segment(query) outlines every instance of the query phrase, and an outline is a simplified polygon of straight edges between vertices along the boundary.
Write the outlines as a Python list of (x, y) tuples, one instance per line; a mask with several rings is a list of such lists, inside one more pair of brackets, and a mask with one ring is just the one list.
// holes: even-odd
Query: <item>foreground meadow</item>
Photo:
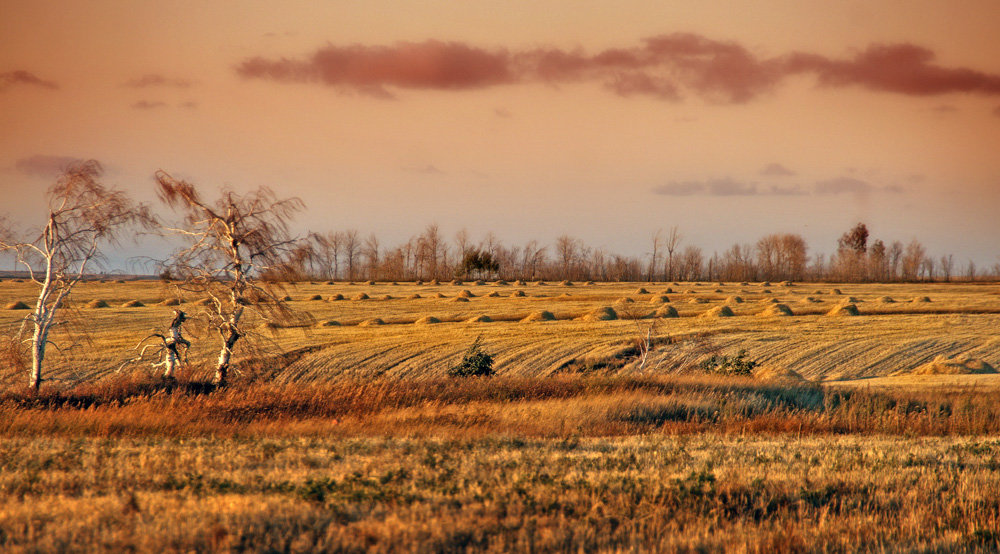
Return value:
[[(993, 552), (1000, 547), (1000, 409), (995, 368), (1000, 366), (1000, 287), (993, 285), (531, 284), (519, 285), (285, 284), (291, 306), (309, 315), (308, 325), (286, 328), (261, 327), (245, 349), (233, 387), (215, 392), (201, 383), (216, 337), (192, 324), (192, 364), (175, 383), (160, 383), (146, 362), (126, 364), (139, 340), (166, 324), (174, 307), (157, 304), (175, 292), (160, 282), (87, 283), (74, 296), (75, 321), (59, 331), (65, 348), (53, 353), (52, 377), (39, 394), (24, 393), (23, 375), (7, 366), (0, 391), (0, 550), (13, 552), (90, 551), (642, 551), (829, 552), (854, 551)], [(445, 376), (477, 335), (496, 358), (497, 377), (460, 379)], [(745, 377), (704, 374), (698, 364), (713, 355), (734, 355), (741, 349), (764, 370)], [(3, 302), (31, 301), (28, 283), (0, 282)], [(5, 309), (0, 326), (10, 332), (25, 312)], [(858, 308), (858, 316), (827, 315), (847, 302)], [(644, 336), (652, 348), (644, 365), (635, 340)], [(978, 370), (933, 361), (960, 356)], [(593, 317), (612, 306), (618, 319)], [(773, 315), (776, 303), (788, 307), (792, 315)], [(180, 306), (197, 315), (196, 297)], [(105, 300), (107, 308), (86, 308), (92, 300)]]

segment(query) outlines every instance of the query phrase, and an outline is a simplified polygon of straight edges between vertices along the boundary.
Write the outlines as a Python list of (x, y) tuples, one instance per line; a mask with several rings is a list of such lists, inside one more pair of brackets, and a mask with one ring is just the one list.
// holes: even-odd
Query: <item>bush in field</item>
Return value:
[(704, 372), (726, 375), (734, 375), (747, 376), (752, 375), (753, 370), (759, 365), (757, 361), (746, 359), (746, 351), (741, 349), (734, 357), (714, 355), (701, 363), (701, 368)]
[(482, 336), (479, 336), (466, 351), (460, 363), (449, 370), (449, 375), (457, 377), (483, 376), (488, 377), (494, 375), (493, 364), (493, 356), (483, 350), (482, 343)]

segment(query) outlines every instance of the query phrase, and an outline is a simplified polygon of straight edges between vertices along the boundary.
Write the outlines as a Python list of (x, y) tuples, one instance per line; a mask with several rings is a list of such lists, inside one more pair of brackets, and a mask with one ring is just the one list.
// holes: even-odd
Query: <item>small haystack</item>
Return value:
[(674, 306), (667, 305), (659, 308), (654, 312), (654, 317), (665, 318), (675, 318), (679, 317), (678, 312)]
[(649, 294), (649, 291), (645, 288), (638, 288), (634, 293), (634, 294), (641, 295)]
[(344, 295), (339, 293), (338, 293), (329, 297), (329, 301), (340, 301), (345, 299)]
[(564, 280), (560, 282), (561, 287), (562, 286), (574, 286), (574, 282), (568, 280)]
[(434, 294), (434, 298), (447, 298), (447, 296), (440, 292), (438, 292)]
[(485, 281), (480, 279), (481, 280), (476, 280), (473, 284), (476, 286), (482, 286), (486, 285), (486, 282)]
[(764, 294), (772, 294), (772, 291), (769, 289), (765, 289), (761, 291)]
[(522, 297), (526, 296), (525, 292), (522, 290), (518, 290), (511, 294), (512, 297)]
[(489, 316), (485, 315), (478, 315), (465, 320), (465, 323), (487, 323), (494, 321)]
[(793, 370), (785, 368), (779, 368), (768, 365), (764, 365), (756, 368), (753, 372), (753, 377), (758, 380), (769, 381), (801, 382), (808, 381), (800, 374)]
[(673, 294), (674, 292), (675, 291), (671, 288), (668, 288), (663, 291), (663, 294)]
[(661, 304), (670, 302), (670, 298), (665, 295), (654, 295), (649, 302), (651, 304)]
[(287, 295), (284, 295), (280, 300), (284, 302), (288, 302), (293, 300), (292, 299), (291, 296)]
[(322, 295), (318, 294), (314, 294), (308, 298), (308, 301), (319, 301), (323, 300), (323, 299)]
[(530, 314), (521, 320), (521, 322), (528, 322), (551, 321), (555, 321), (556, 319), (555, 315), (549, 311), (541, 310), (543, 311), (537, 311)]
[(547, 283), (544, 281), (538, 280), (540, 281), (535, 282), (534, 284), (537, 286), (547, 286)]
[(930, 298), (926, 296), (922, 296), (920, 297), (916, 297), (912, 299), (912, 302), (917, 303), (927, 303), (932, 302)]
[(739, 286), (749, 286), (749, 283), (747, 282), (741, 282), (740, 281)]
[(459, 286), (463, 285), (463, 281), (462, 281), (458, 279), (455, 279), (451, 281), (450, 284), (455, 286)]
[(493, 291), (486, 295), (484, 296), (488, 297), (495, 298), (497, 297), (501, 297), (500, 296), (499, 292)]
[(838, 306), (829, 311), (826, 315), (831, 316), (856, 316), (861, 315), (856, 305), (852, 303), (846, 303)]
[(708, 299), (700, 297), (690, 298), (689, 303), (696, 304), (708, 303), (709, 301)]
[(768, 298), (767, 298), (760, 300), (760, 303), (767, 304), (776, 304), (780, 303), (780, 300), (776, 298), (772, 297)]
[(880, 303), (894, 303), (895, 301), (892, 297), (888, 296), (881, 296), (876, 300)]
[(794, 315), (791, 309), (785, 304), (776, 303), (769, 306), (758, 315), (769, 317), (782, 317)]
[(861, 300), (856, 298), (852, 296), (850, 296), (840, 301), (845, 304), (851, 303), (852, 304), (856, 304), (861, 302)]
[(564, 292), (557, 296), (556, 298), (561, 299), (567, 299), (572, 298), (572, 295), (570, 293), (566, 293)]
[(416, 293), (414, 293), (407, 297), (408, 301), (409, 300), (421, 299), (422, 298), (420, 294)]
[(145, 304), (138, 300), (132, 300), (126, 302), (121, 305), (122, 308), (133, 308), (144, 307)]
[(380, 295), (379, 300), (387, 301), (388, 300), (393, 300), (391, 299), (395, 298), (388, 294), (385, 294), (381, 296)]
[(369, 280), (364, 283), (370, 286), (372, 286), (376, 285), (376, 282), (372, 280)]
[(30, 306), (22, 301), (18, 301), (16, 302), (10, 303), (5, 306), (5, 310), (24, 310), (31, 309)]
[(792, 287), (796, 285), (793, 282), (789, 281), (782, 281), (780, 284), (781, 286), (786, 287)]
[(719, 288), (713, 290), (714, 293), (723, 293), (724, 291), (723, 289)]
[(597, 284), (595, 282), (591, 280), (592, 281), (587, 281), (585, 282), (585, 286), (593, 286)]
[(501, 279), (501, 280), (496, 281), (494, 284), (496, 286), (507, 286), (510, 284), (506, 281)]
[(584, 321), (609, 321), (618, 319), (618, 314), (612, 307), (600, 307), (584, 315), (581, 319)]
[(518, 286), (527, 286), (527, 285), (526, 281), (518, 279), (515, 284)]
[(744, 303), (744, 299), (742, 297), (733, 295), (735, 296), (730, 296), (726, 298), (726, 303), (735, 304)]
[(342, 325), (337, 321), (333, 320), (321, 320), (314, 325), (317, 327), (327, 327), (338, 326)]
[(731, 308), (728, 306), (722, 305), (724, 306), (717, 306), (709, 310), (702, 314), (702, 317), (714, 318), (717, 317), (731, 317), (735, 315)]
[(335, 283), (335, 281), (331, 280), (325, 282), (326, 285), (334, 285)]
[(466, 289), (464, 289), (458, 293), (458, 297), (467, 298), (472, 298), (476, 296), (470, 291)]
[(449, 301), (454, 302), (469, 302), (469, 298), (461, 296), (456, 296)]
[(93, 309), (102, 308), (106, 308), (110, 307), (108, 303), (103, 300), (93, 300), (85, 304), (85, 308)]
[(433, 286), (437, 286), (440, 285), (440, 282), (437, 278), (433, 279), (429, 282), (429, 285)]
[(843, 294), (841, 290), (839, 288), (835, 288), (831, 290), (830, 294), (837, 295), (841, 295)]
[(156, 305), (163, 306), (177, 306), (181, 304), (180, 299), (174, 298), (170, 298), (168, 299), (164, 299)]
[(822, 301), (810, 296), (808, 296), (801, 299), (800, 303), (806, 304), (813, 303), (818, 303)]
[(939, 355), (931, 361), (911, 370), (905, 370), (893, 373), (892, 375), (952, 375), (975, 374), (990, 374), (997, 373), (996, 369), (990, 364), (980, 359), (974, 358), (967, 354), (963, 354), (955, 357), (950, 357), (943, 355)]
[(433, 316), (423, 316), (415, 321), (415, 324), (419, 325), (423, 325), (436, 324), (441, 322), (440, 319)]
[(361, 327), (369, 327), (385, 325), (385, 322), (380, 318), (373, 318), (362, 321), (359, 325)]
[(772, 286), (771, 285), (771, 283), (767, 281), (763, 281), (765, 282), (761, 282), (759, 286), (764, 287)]
[(353, 300), (366, 300), (370, 298), (367, 294), (362, 292), (358, 294), (353, 297)]
[(616, 301), (616, 303), (623, 304), (629, 303), (633, 303), (635, 302), (633, 298), (627, 297), (622, 297)]

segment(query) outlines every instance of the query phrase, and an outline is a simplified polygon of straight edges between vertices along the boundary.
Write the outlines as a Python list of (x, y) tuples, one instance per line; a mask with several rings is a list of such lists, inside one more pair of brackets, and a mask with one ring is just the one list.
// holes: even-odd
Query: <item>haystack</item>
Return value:
[(564, 280), (560, 282), (560, 286), (574, 286), (574, 282), (568, 280)]
[(818, 289), (813, 291), (813, 294), (817, 295), (821, 295), (825, 293), (821, 290)]
[(861, 303), (861, 300), (851, 296), (841, 300), (842, 303), (846, 304), (850, 303), (851, 304)]
[(421, 279), (417, 279), (414, 283), (415, 285), (420, 286), (424, 284), (422, 280)]
[(771, 381), (802, 382), (807, 380), (802, 375), (795, 371), (787, 368), (780, 368), (768, 365), (764, 365), (756, 368), (753, 372), (753, 377), (758, 380)]
[(769, 289), (765, 289), (761, 291), (764, 294), (772, 294), (772, 291)]
[(5, 306), (5, 309), (10, 310), (23, 310), (30, 309), (29, 305), (21, 301), (10, 303)]
[(670, 301), (669, 297), (665, 295), (655, 295), (650, 299), (649, 303), (654, 304), (658, 304), (669, 303)]
[(170, 298), (162, 301), (157, 304), (163, 306), (177, 306), (181, 304), (180, 299), (174, 298)]
[(808, 296), (801, 299), (799, 302), (805, 304), (822, 302), (819, 300), (811, 296)]
[(132, 300), (126, 302), (121, 305), (122, 308), (131, 308), (144, 307), (145, 304), (138, 300)]
[(528, 284), (523, 280), (517, 280), (515, 284), (518, 286), (525, 286)]
[(498, 297), (501, 295), (498, 293), (499, 292), (493, 291), (486, 295), (486, 297), (491, 297), (493, 298)]
[(834, 295), (841, 295), (843, 294), (841, 290), (838, 288), (833, 288), (830, 293)]
[(783, 281), (779, 284), (782, 286), (786, 287), (790, 287), (795, 286), (793, 282), (789, 281)]
[(537, 311), (530, 314), (521, 320), (521, 322), (553, 321), (556, 320), (555, 315), (551, 312), (543, 310), (541, 311)]
[(675, 307), (671, 306), (662, 306), (655, 311), (654, 314), (655, 317), (664, 318), (675, 318), (679, 317), (678, 312)]
[(742, 286), (749, 286), (749, 283), (747, 282), (740, 282), (739, 285)]
[(380, 326), (386, 324), (383, 320), (379, 318), (368, 319), (363, 321), (358, 325), (361, 327), (365, 327)]
[(584, 315), (581, 319), (584, 321), (609, 321), (618, 319), (618, 314), (612, 307), (600, 307)]
[(281, 301), (286, 302), (292, 301), (292, 300), (291, 296), (287, 295), (286, 295), (281, 298)]
[(950, 358), (944, 355), (939, 355), (931, 361), (911, 370), (905, 370), (893, 373), (893, 375), (950, 375), (973, 374), (990, 374), (997, 373), (996, 369), (988, 363), (980, 359), (974, 358), (967, 354), (964, 354)]
[(469, 298), (461, 296), (456, 296), (449, 301), (454, 302), (469, 302)]
[(724, 291), (723, 289), (719, 288), (713, 290), (714, 293), (723, 293)]
[(385, 300), (393, 300), (391, 299), (395, 298), (388, 294), (385, 294), (381, 296), (380, 295), (379, 300), (387, 301)]
[(366, 284), (370, 286), (374, 286), (376, 283), (375, 281), (371, 280), (367, 281), (366, 281), (365, 285)]
[(773, 297), (771, 297), (760, 300), (761, 303), (768, 304), (777, 304), (781, 302), (778, 299)]
[(84, 305), (87, 308), (93, 309), (100, 308), (108, 308), (109, 304), (103, 300), (93, 300)]
[(932, 302), (930, 298), (926, 296), (921, 296), (923, 297), (917, 297), (913, 298), (912, 302), (917, 303), (927, 303)]
[(587, 281), (583, 284), (585, 284), (585, 286), (593, 286), (597, 284), (593, 281)]
[(423, 316), (415, 321), (415, 324), (420, 325), (424, 325), (440, 323), (441, 321), (440, 319), (433, 316)]
[(485, 281), (480, 279), (481, 280), (476, 280), (473, 284), (477, 286), (483, 286), (487, 283)]
[(462, 281), (458, 279), (455, 279), (450, 282), (451, 285), (459, 286), (463, 285), (463, 282)]
[(649, 292), (647, 289), (643, 288), (638, 288), (634, 293), (634, 294), (641, 295), (649, 294)]
[(632, 298), (628, 297), (623, 297), (619, 299), (616, 302), (620, 304), (632, 303), (636, 302)]
[(717, 306), (709, 310), (702, 314), (702, 317), (731, 317), (735, 315), (731, 308), (728, 306), (722, 305), (724, 306)]
[(439, 280), (435, 278), (436, 279), (433, 279), (428, 283), (432, 286), (437, 286), (440, 284)]
[(458, 293), (458, 297), (467, 298), (471, 298), (476, 296), (470, 291), (466, 289), (464, 289)]
[(446, 298), (447, 296), (440, 292), (436, 292), (434, 296), (436, 298)]
[(489, 316), (485, 315), (478, 315), (465, 320), (466, 323), (485, 323), (494, 321)]
[(526, 295), (524, 291), (522, 290), (518, 290), (511, 294), (512, 297), (523, 297)]
[(343, 294), (338, 293), (333, 295), (329, 298), (329, 301), (339, 301), (344, 300), (344, 298)]
[(421, 299), (422, 298), (420, 294), (416, 293), (414, 293), (407, 297), (408, 301), (409, 300)]
[(318, 294), (314, 294), (307, 299), (310, 301), (319, 301), (323, 300), (323, 299), (322, 295)]
[(846, 303), (838, 306), (829, 311), (826, 315), (831, 316), (856, 316), (861, 315), (856, 305), (852, 303)]
[(547, 282), (543, 281), (540, 280), (535, 283), (536, 286), (547, 286)]
[(673, 294), (674, 292), (675, 291), (671, 288), (668, 288), (663, 291), (663, 294)]
[(563, 299), (567, 299), (572, 298), (572, 295), (570, 293), (566, 293), (564, 292), (556, 297), (556, 298)]
[(342, 325), (338, 321), (332, 320), (322, 320), (317, 322), (315, 326), (318, 327), (325, 327), (338, 326)]
[(770, 286), (771, 286), (771, 283), (767, 281), (763, 281), (765, 282), (761, 282), (759, 286), (765, 287)]
[(331, 280), (325, 282), (326, 285), (334, 285), (335, 283), (335, 281)]
[(502, 279), (495, 282), (495, 286), (507, 286), (510, 284), (506, 281)]
[(892, 297), (886, 296), (881, 296), (876, 300), (880, 303), (894, 303), (895, 301)]
[(697, 294), (697, 291), (696, 291), (692, 289), (688, 289), (684, 291), (684, 294)]
[(709, 301), (708, 299), (700, 297), (690, 298), (689, 303), (695, 304), (708, 303)]
[(358, 294), (353, 297), (353, 300), (366, 300), (370, 298), (367, 294), (362, 292)]
[(794, 315), (792, 311), (787, 305), (778, 303), (769, 306), (758, 315), (764, 316), (774, 316), (778, 317), (791, 316)]
[(743, 297), (733, 295), (735, 296), (730, 296), (726, 298), (726, 303), (743, 303), (744, 301)]

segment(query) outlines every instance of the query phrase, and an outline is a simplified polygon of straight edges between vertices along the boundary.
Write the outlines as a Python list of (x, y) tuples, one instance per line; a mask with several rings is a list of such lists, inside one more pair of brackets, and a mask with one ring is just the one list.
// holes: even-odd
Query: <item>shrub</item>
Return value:
[(756, 361), (746, 359), (746, 351), (742, 348), (734, 357), (714, 355), (701, 363), (701, 369), (706, 372), (725, 375), (736, 375), (747, 376), (752, 375), (753, 370), (760, 364)]
[(494, 375), (493, 364), (493, 356), (483, 350), (482, 339), (481, 334), (465, 352), (461, 361), (458, 365), (449, 370), (449, 375), (455, 377), (485, 376), (488, 377)]

